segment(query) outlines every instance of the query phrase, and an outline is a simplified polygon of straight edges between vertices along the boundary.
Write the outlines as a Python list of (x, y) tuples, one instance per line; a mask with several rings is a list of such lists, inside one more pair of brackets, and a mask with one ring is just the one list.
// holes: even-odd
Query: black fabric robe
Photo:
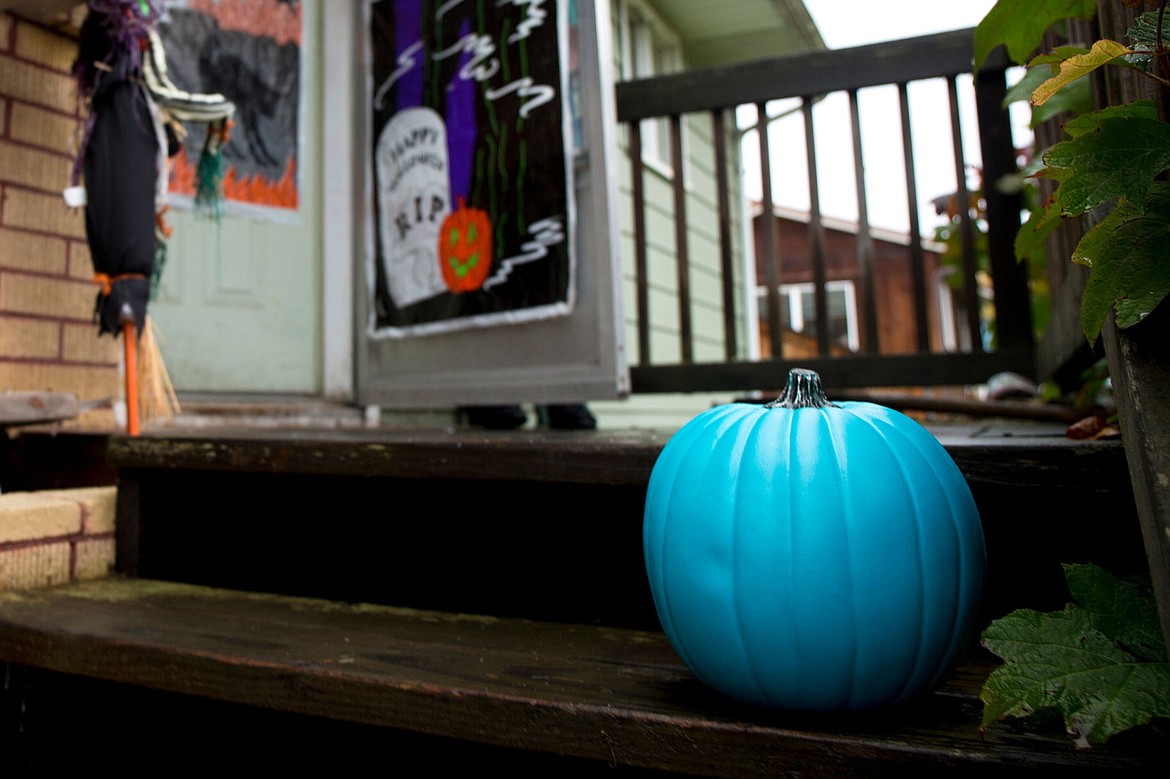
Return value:
[[(156, 196), (160, 148), (150, 106), (131, 63), (115, 60), (110, 71), (99, 74), (92, 97), (93, 125), (83, 160), (87, 202), (85, 212), (87, 237), (95, 273), (104, 274), (112, 280), (109, 295), (99, 292), (96, 309), (100, 333), (121, 333), (122, 311), (128, 306), (140, 333), (144, 327), (157, 249), (156, 216)], [(82, 32), (81, 55), (102, 61), (112, 46), (101, 24), (87, 22)]]

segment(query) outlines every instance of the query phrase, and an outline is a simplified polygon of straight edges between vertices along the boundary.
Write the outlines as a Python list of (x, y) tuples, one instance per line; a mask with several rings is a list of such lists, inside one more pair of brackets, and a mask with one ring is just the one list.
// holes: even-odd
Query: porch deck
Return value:
[[(689, 674), (660, 633), (284, 598), (162, 582), (116, 579), (22, 596), (0, 596), (0, 652), (11, 661), (172, 694), (130, 698), (149, 705), (136, 709), (115, 686), (98, 687), (103, 712), (120, 712), (117, 731), (168, 751), (178, 775), (200, 775), (236, 751), (239, 769), (312, 768), (336, 773), (373, 765), (395, 765), (430, 776), (503, 771), (508, 775), (684, 775), (725, 777), (792, 774), (833, 777), (1002, 775), (1007, 776), (1147, 776), (1157, 769), (1157, 751), (1141, 739), (1086, 752), (1075, 751), (1059, 730), (1038, 736), (1010, 723), (982, 732), (977, 692), (989, 668), (982, 661), (965, 664), (936, 692), (892, 712), (842, 719), (787, 715), (735, 704), (715, 695)], [(140, 751), (128, 748), (119, 761), (133, 775), (145, 768)], [(185, 695), (218, 702), (195, 717)], [(423, 746), (400, 747), (403, 732), (416, 734)], [(348, 723), (349, 729), (330, 731), (328, 723)], [(93, 725), (102, 733), (112, 726), (103, 721)]]
[[(727, 702), (702, 687), (671, 652), (657, 623), (641, 561), (641, 518), (646, 482), (669, 431), (487, 432), (464, 429), (177, 429), (110, 439), (106, 458), (119, 483), (118, 552), (120, 575), (104, 582), (0, 597), (0, 660), (28, 678), (35, 712), (24, 744), (55, 767), (70, 758), (36, 748), (38, 735), (76, 726), (57, 704), (115, 713), (119, 719), (84, 725), (112, 739), (136, 730), (146, 735), (145, 755), (201, 747), (191, 766), (226, 758), (241, 739), (206, 723), (227, 721), (245, 729), (269, 765), (335, 765), (392, 749), (449, 776), (488, 764), (519, 775), (613, 773), (726, 776), (796, 772), (809, 776), (971, 775), (993, 770), (1009, 775), (1140, 776), (1150, 772), (1166, 745), (1139, 737), (1084, 754), (1060, 732), (1004, 723), (981, 733), (978, 691), (994, 660), (973, 646), (967, 661), (936, 693), (886, 716), (840, 720), (794, 717)], [(1060, 563), (1090, 560), (1122, 572), (1145, 564), (1120, 441), (1070, 441), (1061, 423), (974, 420), (933, 428), (970, 483), (985, 524), (990, 558), (983, 621), (1017, 607), (1060, 608), (1065, 597)], [(287, 750), (289, 732), (305, 745)], [(325, 745), (346, 744), (344, 756)]]

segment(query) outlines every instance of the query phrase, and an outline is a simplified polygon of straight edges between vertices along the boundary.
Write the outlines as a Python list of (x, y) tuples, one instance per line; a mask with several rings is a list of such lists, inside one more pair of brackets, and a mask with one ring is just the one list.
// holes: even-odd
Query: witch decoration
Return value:
[(221, 149), (228, 136), (236, 106), (219, 94), (198, 94), (182, 91), (170, 81), (157, 25), (165, 10), (165, 0), (88, 0), (88, 13), (80, 31), (78, 56), (73, 68), (80, 96), (88, 109), (66, 201), (85, 208), (86, 234), (99, 291), (94, 311), (100, 334), (126, 334), (127, 360), (131, 355), (132, 326), (140, 334), (146, 326), (146, 309), (156, 283), (170, 230), (164, 220), (170, 156), (176, 154), (186, 133), (184, 122), (207, 123), (206, 139), (200, 161), (195, 210), (218, 216), (222, 190), (223, 163)]

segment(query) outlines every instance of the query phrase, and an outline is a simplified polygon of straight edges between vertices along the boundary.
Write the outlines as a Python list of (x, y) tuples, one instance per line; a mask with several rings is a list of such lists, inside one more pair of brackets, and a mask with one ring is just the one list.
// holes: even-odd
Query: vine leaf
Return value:
[(1063, 19), (1076, 18), (1091, 19), (1096, 12), (1096, 0), (999, 0), (976, 28), (974, 44), (974, 69), (978, 70), (992, 50), (1001, 44), (1005, 46), (1011, 59), (1017, 63), (1023, 63), (1039, 45), (1045, 31), (1054, 23)]
[[(1139, 51), (1129, 58), (1131, 63), (1138, 66), (1147, 66), (1152, 59), (1152, 52), (1159, 45), (1158, 33), (1159, 29), (1158, 14), (1154, 12), (1150, 12), (1141, 15), (1135, 20), (1135, 24), (1127, 30), (1127, 36), (1133, 47)], [(1170, 44), (1170, 29), (1163, 26), (1161, 44), (1165, 45)]]
[(1032, 104), (1041, 106), (1067, 85), (1120, 58), (1133, 53), (1130, 49), (1114, 40), (1096, 40), (1088, 53), (1076, 53), (1060, 62), (1058, 73), (1045, 81), (1036, 88), (1032, 94)]
[[(1123, 195), (1128, 198), (1143, 198), (1160, 171), (1160, 158), (1166, 158), (1170, 145), (1160, 152), (1143, 148), (1142, 155), (1131, 157), (1121, 153), (1121, 171), (1116, 167), (1115, 152), (1107, 147), (1115, 135), (1130, 139), (1139, 133), (1126, 131), (1125, 124), (1111, 125), (1104, 134), (1101, 129), (1106, 120), (1143, 120), (1141, 127), (1151, 128), (1155, 136), (1167, 136), (1166, 126), (1157, 120), (1157, 109), (1152, 101), (1137, 101), (1077, 116), (1066, 122), (1062, 127), (1069, 138), (1041, 155), (1044, 167), (1031, 175), (1057, 181), (1059, 185), (1042, 206), (1033, 210), (1017, 234), (1015, 245), (1016, 256), (1021, 259), (1043, 258), (1046, 248), (1045, 241), (1065, 216), (1076, 216)], [(1101, 245), (1107, 236), (1104, 229), (1082, 246), (1079, 262), (1096, 268)], [(1117, 245), (1102, 260), (1107, 265), (1116, 252), (1125, 248)], [(1099, 326), (1086, 329), (1097, 332)]]
[(1141, 581), (1119, 579), (1103, 569), (1093, 565), (1064, 565), (1064, 573), (1073, 599), (1089, 613), (1095, 627), (1142, 659), (1157, 662), (1167, 661), (1167, 652), (1162, 635), (1155, 600), (1143, 596), (1143, 585)]
[(1032, 61), (1019, 82), (1009, 88), (1004, 100), (1005, 107), (1017, 102), (1028, 102), (1031, 106), (1029, 126), (1034, 129), (1050, 119), (1062, 114), (1075, 115), (1093, 111), (1092, 90), (1090, 80), (1086, 79), (1077, 80), (1055, 94), (1041, 106), (1030, 104), (1034, 90), (1051, 77), (1053, 72), (1052, 68), (1036, 66), (1036, 60)]
[(983, 727), (1007, 716), (1023, 717), (1048, 709), (1057, 709), (1077, 747), (1084, 748), (1107, 741), (1113, 735), (1170, 715), (1170, 668), (1160, 637), (1160, 628), (1153, 598), (1147, 587), (1132, 581), (1123, 581), (1094, 566), (1064, 566), (1074, 601), (1059, 612), (1016, 611), (991, 623), (983, 634), (983, 645), (1006, 662), (989, 675), (980, 696), (984, 704)]
[(1141, 100), (1110, 107), (1094, 112), (1083, 112), (1063, 123), (1063, 131), (1070, 137), (1075, 138), (1096, 130), (1101, 118), (1127, 118), (1131, 117), (1155, 120), (1159, 119), (1157, 106), (1153, 100)]
[(1092, 269), (1082, 297), (1082, 329), (1091, 343), (1096, 341), (1109, 311), (1115, 307), (1117, 325), (1123, 329), (1142, 321), (1170, 292), (1170, 185), (1157, 180), (1170, 166), (1170, 124), (1157, 119), (1156, 108), (1149, 100), (1078, 116), (1063, 127), (1069, 139), (1056, 144), (1043, 155), (1045, 167), (1038, 175), (1060, 182), (1056, 190), (1041, 209), (1032, 213), (1015, 240), (1018, 257), (1037, 256), (1058, 221), (1057, 216), (1078, 216), (1096, 208), (1114, 204), (1111, 211), (1080, 239), (1071, 259)]
[(1115, 118), (1100, 115), (1097, 120), (1095, 129), (1057, 144), (1044, 154), (1044, 162), (1052, 171), (1052, 177), (1061, 179), (1061, 198), (1063, 213), (1068, 216), (1076, 216), (1119, 197), (1140, 203), (1144, 200), (1149, 187), (1160, 173), (1170, 167), (1170, 124), (1158, 120), (1138, 117)]
[(1082, 328), (1089, 341), (1094, 343), (1111, 307), (1116, 306), (1116, 325), (1123, 329), (1142, 321), (1170, 292), (1170, 183), (1156, 182), (1140, 208), (1123, 200), (1113, 212), (1082, 237), (1073, 254), (1073, 260), (1092, 269), (1082, 297)]

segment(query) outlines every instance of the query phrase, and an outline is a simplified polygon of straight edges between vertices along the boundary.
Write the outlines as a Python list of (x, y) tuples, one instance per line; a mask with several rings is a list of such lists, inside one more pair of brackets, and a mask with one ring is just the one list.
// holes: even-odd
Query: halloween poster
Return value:
[[(296, 219), (299, 198), (298, 175), (303, 0), (170, 0), (158, 30), (166, 50), (171, 80), (188, 91), (224, 94), (237, 108), (229, 141), (223, 148), (224, 165), (223, 186), (226, 213), (282, 221)], [(188, 205), (195, 191), (199, 156), (203, 140), (202, 130), (196, 130), (183, 139), (181, 151), (171, 160), (170, 202)]]
[(370, 288), (372, 292), (370, 334), (375, 337), (400, 337), (528, 321), (568, 314), (573, 304), (574, 225), (566, 135), (568, 117), (564, 42), (567, 38), (567, 3), (554, 0), (382, 0), (369, 3), (371, 223)]

